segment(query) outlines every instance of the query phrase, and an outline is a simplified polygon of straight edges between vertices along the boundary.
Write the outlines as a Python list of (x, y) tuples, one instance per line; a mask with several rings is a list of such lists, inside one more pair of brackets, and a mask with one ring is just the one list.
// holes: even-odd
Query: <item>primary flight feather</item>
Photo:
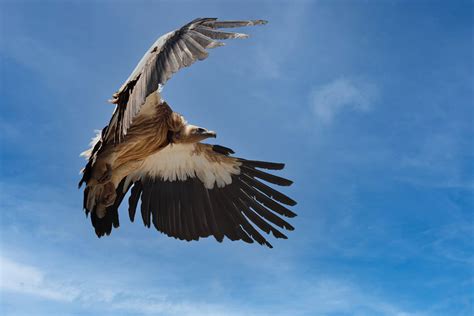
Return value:
[(110, 234), (113, 227), (119, 227), (118, 209), (126, 194), (130, 189), (129, 206), (129, 217), (133, 222), (138, 206), (145, 226), (152, 226), (171, 237), (190, 241), (213, 235), (220, 242), (226, 237), (232, 240), (242, 240), (249, 243), (256, 242), (272, 247), (260, 232), (271, 233), (277, 238), (288, 238), (276, 227), (293, 230), (292, 226), (281, 217), (295, 217), (297, 215), (286, 207), (294, 206), (297, 202), (261, 181), (282, 186), (291, 185), (291, 181), (260, 170), (283, 170), (284, 164), (242, 159), (232, 156), (233, 150), (222, 146), (207, 144), (200, 142), (210, 137), (216, 137), (216, 133), (187, 123), (183, 116), (173, 111), (160, 95), (161, 88), (174, 73), (198, 60), (207, 59), (209, 49), (224, 45), (220, 40), (249, 37), (245, 34), (223, 31), (219, 29), (266, 24), (265, 20), (237, 21), (220, 21), (215, 18), (199, 18), (159, 38), (144, 55), (130, 76), (110, 100), (116, 107), (109, 123), (95, 138), (90, 149), (82, 154), (88, 159), (79, 186), (85, 184), (83, 205), (87, 215), (91, 213), (91, 220), (98, 237)]

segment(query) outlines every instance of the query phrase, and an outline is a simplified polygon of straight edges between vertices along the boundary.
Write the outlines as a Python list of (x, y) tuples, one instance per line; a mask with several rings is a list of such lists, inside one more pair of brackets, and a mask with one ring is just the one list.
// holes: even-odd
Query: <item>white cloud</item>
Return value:
[[(290, 299), (295, 301), (283, 307), (279, 304), (268, 306), (237, 307), (237, 304), (211, 303), (201, 302), (192, 298), (184, 299), (177, 299), (166, 295), (152, 294), (144, 289), (132, 291), (124, 288), (90, 283), (86, 285), (78, 280), (63, 280), (54, 276), (54, 274), (38, 267), (17, 262), (8, 258), (0, 257), (1, 281), (0, 292), (12, 292), (17, 294), (30, 295), (49, 300), (64, 302), (74, 302), (84, 306), (91, 306), (99, 302), (109, 310), (117, 310), (143, 314), (186, 315), (244, 315), (248, 314), (263, 315), (270, 310), (273, 314), (282, 315), (293, 309), (296, 313), (316, 312), (323, 315), (338, 312), (347, 312), (361, 310), (380, 313), (384, 315), (413, 315), (402, 311), (396, 307), (380, 298), (373, 297), (348, 282), (330, 279), (320, 279), (316, 282), (289, 280), (282, 279), (266, 288), (257, 288), (278, 299), (279, 286), (298, 285), (294, 292), (306, 293)], [(163, 288), (162, 293), (168, 293)], [(281, 284), (289, 281), (289, 284)]]
[(333, 279), (323, 278), (312, 284), (305, 290), (308, 299), (314, 299), (311, 305), (312, 312), (323, 315), (330, 315), (334, 313), (345, 313), (353, 315), (371, 315), (410, 316), (421, 315), (420, 313), (406, 311), (382, 298), (372, 294), (355, 285), (348, 281)]
[[(4, 293), (12, 293), (23, 301), (24, 295), (42, 299), (39, 308), (43, 302), (63, 303), (78, 308), (85, 308), (96, 314), (112, 314), (122, 312), (137, 315), (219, 315), (228, 316), (251, 315), (330, 315), (336, 313), (349, 313), (353, 315), (416, 315), (382, 294), (378, 293), (365, 284), (359, 284), (354, 280), (345, 280), (339, 276), (326, 273), (302, 273), (295, 264), (291, 253), (276, 252), (263, 261), (259, 261), (260, 255), (253, 257), (249, 254), (262, 252), (260, 248), (254, 248), (255, 252), (244, 252), (233, 254), (235, 263), (252, 278), (253, 284), (245, 283), (232, 285), (217, 276), (206, 281), (178, 275), (180, 270), (175, 269), (162, 260), (154, 257), (153, 261), (159, 268), (154, 276), (146, 269), (123, 268), (123, 263), (137, 262), (133, 259), (114, 260), (115, 267), (103, 265), (104, 259), (89, 251), (83, 260), (60, 248), (52, 249), (55, 255), (48, 255), (48, 265), (42, 265), (46, 258), (24, 259), (20, 262), (12, 259), (23, 253), (19, 246), (4, 245), (0, 259), (0, 297), (10, 297)], [(17, 217), (30, 210), (26, 217), (31, 217), (34, 209), (36, 214), (49, 214), (38, 210), (52, 209), (56, 223), (60, 213), (72, 215), (67, 205), (57, 206), (40, 202), (45, 195), (50, 198), (56, 195), (45, 189), (30, 188), (37, 196), (32, 193), (26, 194), (32, 201), (21, 201), (25, 191), (13, 189), (5, 185), (0, 187), (8, 201), (16, 201), (5, 208)], [(167, 254), (167, 258), (180, 257), (181, 251), (170, 255), (173, 250), (157, 244), (147, 238), (146, 242), (127, 240), (135, 245), (131, 247), (123, 245), (114, 249), (122, 251), (124, 256), (131, 256), (129, 250), (140, 253), (146, 243), (153, 245), (153, 251)], [(48, 245), (52, 239), (57, 246), (61, 238), (42, 235), (42, 241)], [(14, 236), (27, 235), (28, 227), (20, 227), (22, 233)], [(71, 237), (66, 237), (67, 250), (71, 248)], [(262, 302), (247, 302), (250, 296)], [(77, 240), (87, 243), (86, 235)], [(93, 248), (100, 249), (101, 245), (95, 242)], [(206, 269), (201, 265), (197, 265), (195, 269)], [(28, 258), (29, 254), (22, 254), (21, 258)], [(31, 253), (38, 255), (34, 250), (28, 247)], [(22, 197), (13, 194), (21, 191)], [(150, 277), (158, 282), (149, 282)], [(74, 233), (76, 228), (68, 227)], [(23, 306), (12, 304), (19, 309)], [(205, 276), (209, 271), (202, 270)], [(169, 275), (175, 276), (168, 280)], [(140, 262), (141, 267), (147, 267)]]
[[(340, 280), (326, 277), (320, 277), (316, 280), (312, 279), (304, 280), (284, 277), (276, 278), (274, 283), (249, 289), (262, 293), (276, 301), (268, 306), (268, 302), (259, 305), (243, 306), (235, 302), (223, 301), (216, 303), (210, 303), (202, 301), (192, 295), (182, 296), (168, 288), (148, 288), (133, 289), (129, 287), (125, 288), (108, 283), (95, 276), (93, 271), (88, 271), (88, 276), (74, 275), (78, 279), (66, 280), (61, 278), (53, 271), (48, 271), (32, 265), (23, 264), (5, 257), (0, 257), (1, 281), (0, 290), (0, 296), (6, 292), (25, 295), (31, 295), (48, 300), (78, 304), (89, 309), (96, 305), (110, 312), (119, 311), (145, 315), (223, 315), (227, 316), (252, 315), (286, 315), (290, 313), (295, 315), (313, 313), (320, 315), (328, 315), (334, 313), (351, 313), (355, 315), (371, 314), (397, 316), (418, 314), (404, 311), (380, 297), (374, 296), (348, 281)], [(291, 291), (291, 295), (287, 291), (281, 292), (281, 287)], [(86, 284), (80, 280), (88, 280)]]
[(79, 291), (76, 289), (63, 284), (55, 283), (51, 283), (45, 278), (45, 274), (39, 269), (35, 267), (19, 263), (3, 257), (0, 257), (0, 290), (31, 295), (47, 299), (58, 301), (72, 301), (78, 296)]
[[(5, 292), (23, 295), (29, 295), (52, 301), (74, 303), (84, 306), (92, 306), (96, 303), (108, 303), (102, 305), (108, 310), (117, 310), (130, 312), (134, 314), (171, 315), (244, 315), (247, 313), (230, 310), (225, 304), (206, 303), (197, 301), (171, 298), (164, 294), (149, 294), (156, 293), (156, 289), (149, 291), (126, 288), (109, 284), (97, 284), (89, 282), (92, 278), (75, 276), (79, 279), (65, 280), (60, 278), (53, 272), (45, 270), (35, 266), (21, 263), (2, 256), (0, 260), (0, 298)], [(159, 289), (160, 293), (166, 293), (171, 290)], [(89, 280), (85, 285), (81, 280)]]
[(377, 90), (375, 85), (373, 84), (358, 80), (351, 80), (344, 78), (340, 78), (329, 83), (315, 88), (311, 92), (311, 104), (313, 112), (318, 121), (329, 125), (341, 111), (349, 109), (354, 111), (365, 112), (370, 110), (377, 96)]

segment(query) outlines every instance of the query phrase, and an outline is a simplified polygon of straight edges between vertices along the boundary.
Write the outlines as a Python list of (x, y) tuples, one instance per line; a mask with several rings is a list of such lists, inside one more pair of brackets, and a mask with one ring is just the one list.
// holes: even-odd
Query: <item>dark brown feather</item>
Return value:
[(285, 195), (278, 191), (247, 175), (247, 174), (243, 173), (241, 176), (241, 180), (244, 181), (250, 186), (257, 189), (268, 196), (269, 197), (277, 201), (285, 204), (291, 206), (293, 206), (297, 204), (294, 200)]
[(135, 215), (136, 211), (136, 208), (142, 192), (142, 186), (140, 181), (136, 182), (135, 182), (131, 190), (131, 194), (129, 198), (129, 217), (132, 223), (134, 220)]
[(240, 159), (240, 160), (243, 164), (252, 168), (260, 168), (272, 170), (279, 170), (283, 169), (285, 165), (283, 163), (263, 162), (265, 161), (248, 160)]
[[(279, 168), (282, 164), (259, 161), (251, 161), (248, 165), (246, 160), (229, 156), (232, 150), (222, 146), (202, 144), (195, 148), (195, 155), (203, 155), (214, 163), (234, 164), (241, 169), (240, 174), (233, 174), (230, 183), (222, 187), (215, 186), (211, 189), (207, 189), (198, 177), (190, 177), (184, 180), (165, 181), (159, 177), (144, 176), (134, 182), (129, 199), (129, 215), (132, 221), (134, 217), (139, 198), (141, 202), (141, 214), (145, 226), (150, 227), (152, 222), (155, 228), (171, 237), (187, 241), (194, 240), (212, 235), (219, 243), (226, 237), (230, 240), (241, 240), (248, 243), (256, 242), (263, 245), (273, 247), (259, 231), (271, 234), (277, 238), (288, 238), (277, 227), (293, 231), (294, 227), (281, 218), (280, 215), (291, 217), (297, 215), (278, 202), (284, 203), (288, 205), (296, 205), (295, 201), (275, 189), (260, 182), (255, 178), (259, 178), (282, 185), (289, 185), (291, 181), (255, 169), (256, 167)], [(93, 211), (92, 221), (98, 236), (110, 234), (112, 228), (118, 225), (118, 207), (124, 196), (122, 180), (121, 187), (117, 189), (118, 198), (115, 204), (108, 209), (104, 218), (98, 219)]]
[(244, 172), (249, 175), (266, 181), (270, 183), (276, 184), (282, 186), (290, 186), (293, 182), (290, 180), (270, 174), (244, 165), (240, 166)]

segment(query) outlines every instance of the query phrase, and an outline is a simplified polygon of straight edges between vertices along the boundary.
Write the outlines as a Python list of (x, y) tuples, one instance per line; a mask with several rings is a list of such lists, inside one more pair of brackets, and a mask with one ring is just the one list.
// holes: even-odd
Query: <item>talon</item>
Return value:
[(110, 164), (106, 164), (106, 171), (104, 173), (98, 180), (99, 183), (104, 183), (110, 180), (112, 176), (112, 166)]
[(108, 182), (103, 186), (103, 191), (100, 198), (100, 203), (104, 205), (106, 207), (110, 206), (114, 204), (116, 198), (116, 194), (115, 187), (112, 182)]

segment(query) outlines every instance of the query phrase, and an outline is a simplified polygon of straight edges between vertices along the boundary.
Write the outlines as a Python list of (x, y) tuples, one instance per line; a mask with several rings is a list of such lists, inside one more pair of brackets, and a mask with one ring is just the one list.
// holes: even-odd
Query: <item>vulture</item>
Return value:
[(225, 236), (231, 240), (240, 240), (272, 247), (262, 233), (271, 234), (277, 238), (287, 238), (280, 230), (291, 230), (295, 229), (282, 217), (293, 217), (297, 215), (287, 207), (297, 205), (293, 200), (270, 185), (289, 186), (293, 182), (263, 170), (282, 170), (285, 164), (233, 157), (234, 151), (224, 146), (202, 143), (205, 139), (217, 137), (215, 132), (188, 123), (181, 114), (174, 112), (161, 95), (162, 87), (175, 72), (194, 63), (207, 58), (209, 49), (225, 45), (219, 40), (247, 38), (246, 34), (222, 31), (222, 29), (267, 24), (264, 20), (221, 21), (215, 18), (198, 18), (178, 29), (161, 36), (145, 54), (127, 80), (113, 96), (110, 102), (115, 104), (115, 109), (109, 122), (92, 141), (90, 149), (81, 154), (86, 157), (87, 164), (81, 171), (82, 177), (79, 183), (79, 189), (84, 183), (83, 205), (86, 215), (90, 214), (92, 224), (98, 237), (110, 234), (113, 228), (119, 228), (118, 208), (129, 191), (128, 206), (129, 218), (133, 222), (138, 208), (145, 226), (149, 228), (153, 225), (157, 230), (171, 237), (188, 241), (211, 236), (221, 243)]

